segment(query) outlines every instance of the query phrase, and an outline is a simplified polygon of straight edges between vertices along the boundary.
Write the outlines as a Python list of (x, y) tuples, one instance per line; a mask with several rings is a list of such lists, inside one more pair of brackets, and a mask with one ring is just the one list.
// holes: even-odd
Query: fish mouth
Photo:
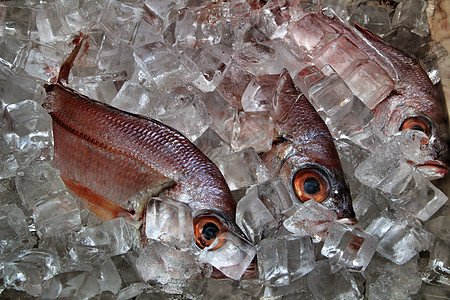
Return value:
[(343, 218), (337, 219), (337, 222), (341, 223), (339, 224), (350, 225), (355, 225), (359, 222), (358, 221), (356, 218), (352, 217), (348, 218)]
[(448, 171), (448, 165), (440, 161), (436, 160), (431, 160), (433, 161), (427, 161), (422, 164), (414, 164), (410, 162), (410, 164), (413, 164), (421, 174), (429, 180), (433, 180), (443, 178), (447, 175)]

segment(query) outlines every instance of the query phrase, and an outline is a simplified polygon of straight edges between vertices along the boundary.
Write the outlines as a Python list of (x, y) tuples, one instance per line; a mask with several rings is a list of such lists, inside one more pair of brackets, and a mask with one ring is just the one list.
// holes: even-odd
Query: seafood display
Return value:
[(135, 1), (101, 0), (44, 2), (20, 1), (0, 3), (0, 94), (2, 122), (0, 178), (0, 237), (1, 295), (6, 297), (71, 298), (147, 299), (156, 297), (198, 299), (224, 297), (230, 298), (397, 299), (404, 297), (445, 296), (448, 288), (448, 197), (438, 188), (446, 180), (449, 162), (447, 117), (438, 90), (440, 80), (438, 66), (447, 55), (444, 48), (430, 39), (426, 18), (432, 8), (425, 0), (369, 1)]

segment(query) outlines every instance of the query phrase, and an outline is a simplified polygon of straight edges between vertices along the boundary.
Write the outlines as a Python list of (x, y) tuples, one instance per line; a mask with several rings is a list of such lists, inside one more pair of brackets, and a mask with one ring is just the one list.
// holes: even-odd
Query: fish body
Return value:
[[(207, 241), (224, 226), (235, 229), (234, 221), (236, 204), (224, 179), (217, 166), (183, 135), (176, 130), (155, 120), (126, 112), (83, 96), (63, 85), (61, 81), (67, 80), (69, 71), (84, 38), (78, 41), (72, 53), (62, 65), (57, 83), (46, 87), (47, 95), (43, 106), (47, 109), (53, 120), (55, 151), (54, 162), (67, 186), (76, 194), (87, 201), (87, 205), (100, 216), (106, 219), (124, 216), (133, 219), (141, 218), (145, 200), (162, 192), (176, 199), (182, 198), (193, 208), (194, 230), (197, 241), (204, 241), (202, 229), (195, 223), (199, 223), (209, 226)], [(200, 216), (207, 216), (207, 220), (199, 221)], [(211, 233), (211, 221), (215, 232)]]
[(350, 193), (334, 143), (326, 125), (306, 98), (296, 88), (290, 76), (286, 70), (281, 76), (284, 83), (278, 96), (280, 102), (285, 102), (279, 98), (296, 96), (297, 100), (284, 117), (276, 122), (276, 130), (280, 141), (275, 142), (271, 150), (263, 155), (263, 162), (274, 175), (283, 179), (292, 197), (296, 198), (303, 202), (313, 199), (334, 210), (343, 222), (356, 223), (355, 214), (352, 205)]
[[(336, 17), (330, 18), (321, 13), (315, 13), (307, 15), (298, 21), (301, 27), (302, 22), (309, 24), (317, 24), (318, 31), (325, 37), (331, 37), (327, 49), (333, 49), (333, 54), (327, 58), (321, 57), (314, 58), (320, 65), (329, 64), (342, 76), (346, 76), (346, 70), (340, 72), (342, 61), (347, 61), (349, 51), (354, 59), (367, 59), (380, 67), (389, 77), (392, 83), (389, 90), (386, 90), (386, 96), (372, 103), (374, 107), (370, 107), (374, 115), (374, 127), (386, 135), (390, 136), (402, 130), (410, 129), (423, 131), (428, 135), (430, 151), (433, 159), (420, 165), (415, 166), (429, 179), (443, 178), (447, 173), (449, 160), (447, 131), (445, 125), (444, 110), (436, 89), (426, 73), (418, 63), (400, 51), (389, 45), (377, 36), (357, 25), (349, 26)], [(309, 36), (303, 37), (309, 41), (315, 38)], [(296, 39), (301, 40), (302, 35)], [(291, 34), (295, 37), (295, 32)]]

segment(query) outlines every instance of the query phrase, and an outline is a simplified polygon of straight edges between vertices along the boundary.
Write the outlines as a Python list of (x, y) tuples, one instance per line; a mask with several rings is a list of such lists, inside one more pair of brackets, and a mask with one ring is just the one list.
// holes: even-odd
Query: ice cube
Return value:
[(383, 6), (359, 5), (358, 7), (352, 15), (349, 22), (353, 24), (358, 24), (366, 28), (372, 32), (378, 35), (382, 35), (386, 33), (391, 30), (391, 20), (389, 14), (390, 12), (388, 8)]
[(166, 198), (153, 198), (147, 203), (145, 226), (145, 233), (147, 238), (154, 239), (175, 247), (178, 249), (186, 249), (193, 245), (194, 239), (192, 212), (190, 207), (186, 204)]
[(70, 254), (72, 257), (88, 264), (94, 261), (103, 260), (111, 256), (122, 254), (130, 250), (133, 245), (138, 239), (138, 231), (125, 222), (123, 218), (117, 218), (106, 222), (98, 226), (85, 227), (74, 237), (73, 242), (74, 246)]
[[(17, 37), (22, 38), (26, 38), (28, 34), (30, 26), (30, 22), (32, 17), (33, 11), (30, 7), (27, 7), (18, 3), (9, 3), (5, 5), (7, 3), (2, 3), (2, 22), (0, 25), (0, 36), (4, 37), (4, 36), (8, 35)], [(2, 54), (3, 57), (3, 51)]]
[(55, 83), (57, 78), (58, 73), (62, 63), (66, 55), (59, 49), (49, 46), (45, 44), (32, 43), (26, 60), (24, 64), (24, 70), (31, 76), (49, 83)]
[(202, 250), (199, 256), (199, 260), (208, 263), (216, 268), (228, 277), (235, 280), (239, 280), (252, 261), (257, 252), (254, 246), (240, 236), (233, 232), (228, 230), (224, 227), (218, 234), (213, 243), (208, 247)]
[(155, 98), (159, 96), (155, 91), (151, 91), (143, 86), (127, 81), (121, 86), (121, 88), (117, 94), (111, 102), (111, 105), (117, 108), (125, 110), (132, 113), (150, 116), (152, 117), (156, 114), (151, 108), (151, 103)]
[(112, 260), (108, 259), (98, 268), (94, 269), (93, 273), (94, 273), (102, 291), (110, 291), (114, 294), (117, 294), (121, 286), (122, 282), (119, 273)]
[(339, 32), (335, 29), (318, 18), (312, 14), (308, 14), (301, 19), (295, 23), (290, 25), (289, 31), (286, 37), (292, 42), (300, 48), (300, 50), (306, 50), (312, 52), (319, 44), (323, 44), (336, 38), (339, 36)]
[(307, 277), (308, 285), (313, 294), (315, 299), (358, 299), (359, 293), (355, 288), (356, 287), (356, 283), (354, 279), (345, 269), (338, 272), (332, 272), (328, 260), (324, 260), (316, 262), (316, 268), (309, 273)]
[(19, 39), (9, 35), (4, 35), (0, 41), (0, 51), (2, 55), (0, 62), (2, 64), (11, 71), (13, 71), (17, 69), (23, 57), (29, 53), (26, 50), (28, 43), (30, 43), (25, 40)]
[(15, 249), (26, 248), (30, 248), (34, 245), (35, 241), (32, 237), (28, 229), (24, 213), (17, 205), (14, 204), (2, 205), (0, 209), (0, 254), (5, 255), (13, 250), (18, 251)]
[(256, 244), (261, 240), (268, 236), (273, 236), (278, 230), (282, 221), (293, 207), (293, 202), (282, 180), (278, 178), (273, 180), (267, 181), (257, 185), (248, 190), (247, 193), (238, 203), (236, 211), (236, 223), (243, 231), (252, 243)]
[(439, 67), (446, 59), (448, 55), (448, 51), (440, 44), (436, 42), (429, 42), (418, 49), (417, 53), (415, 53), (421, 65), (428, 75), (433, 84), (437, 84), (441, 79), (440, 74)]
[(313, 200), (304, 202), (295, 213), (283, 223), (284, 227), (289, 231), (295, 234), (300, 235), (307, 234), (312, 236), (314, 242), (316, 243), (325, 239), (328, 234), (329, 227), (332, 226), (337, 219), (336, 213), (317, 202)]
[(269, 151), (272, 147), (274, 124), (270, 116), (268, 111), (263, 111), (259, 112), (240, 112), (234, 125), (233, 134), (231, 145), (233, 149), (237, 151), (251, 147), (258, 153)]
[(273, 5), (266, 6), (266, 8), (261, 11), (261, 15), (259, 19), (259, 23), (258, 25), (259, 29), (271, 39), (282, 38), (286, 35), (288, 28), (290, 17), (286, 12), (285, 7), (280, 7), (279, 5), (275, 5), (271, 4)]
[(326, 64), (320, 71), (304, 77), (303, 81), (305, 86), (303, 92), (308, 95), (308, 98), (316, 109), (317, 110), (323, 110), (328, 115), (332, 115), (341, 108), (341, 106), (348, 102), (353, 100), (353, 94), (339, 75), (335, 73), (332, 67)]
[(10, 148), (12, 148), (19, 164), (26, 164), (35, 159), (51, 159), (53, 152), (53, 137), (51, 123), (51, 118), (43, 108), (37, 102), (30, 100), (26, 100), (15, 104), (11, 104), (6, 107), (4, 117), (5, 126), (4, 137)]
[(189, 68), (185, 67), (176, 54), (160, 42), (154, 42), (156, 43), (147, 44), (134, 50), (133, 55), (138, 66), (141, 69), (151, 77), (161, 91), (166, 91), (178, 86), (180, 86), (192, 81), (198, 77), (199, 73)]
[(136, 262), (136, 266), (137, 270), (144, 281), (155, 281), (167, 285), (173, 283), (181, 283), (189, 279), (198, 278), (202, 271), (201, 266), (196, 261), (196, 256), (189, 250), (178, 250), (172, 247), (165, 245), (158, 241), (153, 240), (148, 243), (139, 257)]
[(378, 65), (373, 61), (366, 59), (362, 59), (360, 60), (356, 60), (352, 65), (347, 68), (345, 72), (341, 74), (344, 80), (355, 95), (357, 96), (371, 109), (375, 108), (375, 106), (387, 97), (394, 88), (394, 83), (387, 73)]
[(421, 251), (429, 248), (434, 238), (432, 234), (417, 226), (403, 222), (399, 222), (392, 226), (380, 241), (377, 250), (381, 255), (398, 264), (403, 264), (407, 262)]
[(230, 145), (225, 142), (213, 129), (209, 128), (197, 139), (195, 143), (198, 148), (210, 159), (215, 162), (221, 157), (231, 154), (231, 149)]
[(277, 238), (270, 238), (262, 240), (258, 246), (258, 263), (260, 279), (264, 281), (271, 286), (283, 286), (288, 285), (313, 270), (315, 266), (314, 251), (310, 236), (284, 236)]
[(448, 199), (448, 197), (434, 185), (421, 175), (414, 172), (412, 178), (408, 184), (407, 188), (399, 195), (392, 200), (406, 209), (422, 221), (426, 221), (446, 203)]
[(253, 41), (251, 42), (246, 42), (236, 55), (236, 60), (238, 63), (240, 65), (251, 74), (263, 76), (270, 76), (269, 74), (279, 72), (267, 70), (271, 68), (276, 68), (275, 63), (276, 56), (275, 53), (276, 51), (272, 47), (267, 45), (267, 43), (261, 43)]
[(404, 0), (396, 7), (392, 21), (392, 25), (394, 28), (397, 27), (404, 26), (410, 29), (412, 32), (424, 37), (429, 34), (429, 29), (426, 14), (427, 2), (422, 0)]
[(130, 41), (133, 39), (137, 26), (137, 25), (141, 18), (141, 11), (142, 11), (140, 7), (134, 6), (130, 3), (122, 3), (118, 1), (112, 0), (107, 3), (107, 4), (103, 11), (100, 22), (104, 27), (109, 34), (116, 39), (118, 38), (126, 41)]
[[(372, 299), (404, 299), (412, 295), (416, 294), (422, 284), (420, 275), (417, 264), (417, 259), (413, 259), (408, 263), (404, 265), (397, 265), (393, 263), (378, 259), (374, 259), (367, 271), (375, 272), (375, 274), (371, 276), (366, 275), (368, 283), (366, 293), (367, 296)], [(375, 269), (371, 271), (370, 268)]]
[(36, 162), (17, 172), (15, 180), (18, 192), (24, 205), (31, 208), (35, 208), (39, 203), (41, 198), (45, 198), (49, 195), (55, 194), (66, 190), (66, 186), (59, 176), (59, 172), (55, 168), (51, 167), (50, 163), (45, 161)]
[(33, 296), (37, 297), (42, 294), (44, 287), (44, 283), (50, 279), (60, 271), (60, 262), (58, 257), (53, 252), (43, 249), (36, 249), (23, 250), (11, 253), (4, 258), (2, 272), (5, 286), (14, 288), (18, 290), (22, 290)]
[(211, 127), (226, 143), (230, 144), (233, 137), (233, 133), (236, 120), (238, 116), (238, 111), (229, 104), (220, 94), (216, 92), (210, 93), (205, 93), (204, 97), (204, 101), (208, 112), (211, 117), (212, 121)]
[(261, 76), (255, 76), (252, 78), (242, 96), (242, 100), (241, 101), (244, 112), (268, 111), (270, 106), (272, 97), (275, 91), (277, 80), (278, 82), (279, 75), (265, 75)]
[(100, 294), (101, 293), (101, 289), (100, 285), (93, 275), (89, 272), (83, 271), (75, 271), (73, 272), (61, 273), (51, 279), (48, 285), (45, 289), (42, 297), (46, 299), (68, 298), (79, 299), (88, 299)]
[(211, 118), (207, 111), (205, 104), (201, 101), (199, 95), (182, 94), (174, 96), (170, 95), (169, 100), (158, 108), (165, 110), (164, 113), (160, 113), (154, 117), (163, 123), (176, 129), (179, 131), (192, 141), (195, 141), (208, 128), (211, 123)]
[(425, 281), (432, 283), (435, 282), (441, 283), (446, 285), (450, 285), (450, 264), (449, 257), (450, 241), (441, 239), (436, 239), (434, 246), (431, 252), (427, 268), (428, 275)]
[(269, 179), (268, 171), (262, 162), (261, 159), (253, 148), (246, 148), (246, 149), (233, 153), (220, 159), (218, 166), (225, 178), (231, 190), (236, 190), (241, 188), (248, 187), (259, 182), (265, 181)]
[(57, 7), (53, 6), (47, 6), (46, 8), (34, 11), (33, 19), (34, 19), (37, 32), (32, 32), (32, 36), (36, 36), (39, 42), (43, 43), (50, 43), (58, 41), (62, 41), (66, 39), (67, 35), (70, 34), (70, 29), (64, 19), (65, 18), (60, 18), (60, 14), (58, 12)]
[(14, 177), (19, 166), (12, 150), (7, 144), (3, 136), (0, 136), (0, 179), (4, 179)]
[(376, 251), (378, 243), (378, 239), (366, 233), (362, 230), (358, 228), (353, 228), (337, 223), (330, 227), (328, 236), (325, 241), (321, 251), (322, 254), (338, 265), (354, 271), (364, 271), (367, 267)]
[(2, 110), (9, 104), (17, 103), (28, 99), (34, 100), (40, 104), (42, 103), (45, 96), (45, 92), (42, 84), (31, 78), (23, 76), (13, 75), (14, 76), (9, 76), (2, 99), (1, 98), (2, 106)]
[(199, 69), (200, 73), (201, 73), (197, 79), (193, 81), (193, 84), (203, 92), (210, 92), (215, 90), (224, 76), (226, 68), (231, 62), (231, 54), (229, 49), (220, 45), (213, 46), (206, 46), (199, 49), (192, 55), (192, 59)]
[(246, 71), (239, 65), (236, 62), (232, 62), (229, 67), (225, 71), (225, 75), (221, 82), (218, 86), (216, 90), (224, 99), (236, 109), (242, 109), (241, 98), (248, 85), (252, 78), (252, 75)]
[(40, 232), (46, 235), (52, 235), (63, 232), (79, 229), (81, 226), (80, 212), (76, 201), (66, 190), (59, 193), (49, 195), (46, 197), (40, 198), (38, 203), (36, 205), (34, 214), (34, 218)]

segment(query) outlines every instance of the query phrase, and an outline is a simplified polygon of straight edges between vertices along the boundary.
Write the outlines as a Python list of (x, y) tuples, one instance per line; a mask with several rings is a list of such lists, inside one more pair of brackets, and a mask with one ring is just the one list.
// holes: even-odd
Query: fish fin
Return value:
[(380, 37), (368, 30), (364, 28), (358, 24), (354, 24), (355, 28), (365, 37), (370, 40), (374, 40), (381, 43), (386, 44)]
[(87, 205), (94, 213), (100, 217), (105, 220), (110, 220), (115, 218), (124, 217), (125, 219), (134, 220), (135, 218), (133, 214), (118, 205), (110, 200), (92, 191), (88, 188), (81, 185), (73, 181), (63, 177), (61, 177), (63, 181), (69, 189), (79, 197), (87, 201)]
[(69, 74), (75, 60), (80, 50), (84, 40), (88, 38), (89, 37), (88, 35), (84, 35), (81, 33), (71, 42), (76, 45), (75, 46), (75, 47), (70, 54), (63, 63), (60, 68), (60, 69), (57, 80), (58, 84), (59, 82), (60, 84), (63, 79), (67, 84), (68, 82)]

